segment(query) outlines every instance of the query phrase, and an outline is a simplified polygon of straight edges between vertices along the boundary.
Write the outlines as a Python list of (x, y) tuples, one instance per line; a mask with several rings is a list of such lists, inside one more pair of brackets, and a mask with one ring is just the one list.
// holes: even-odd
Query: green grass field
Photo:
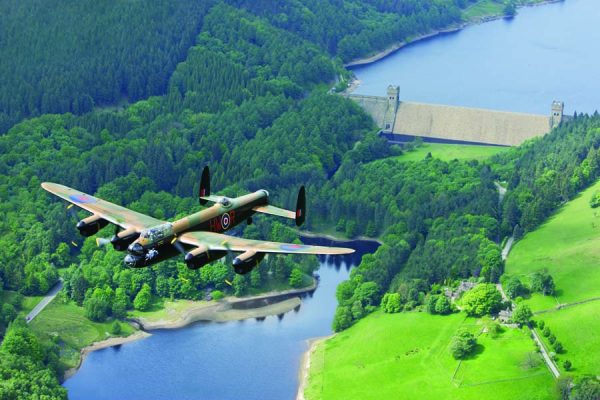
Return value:
[(453, 144), (425, 143), (412, 151), (407, 152), (396, 158), (401, 161), (419, 161), (425, 158), (428, 153), (431, 153), (433, 157), (446, 161), (450, 161), (455, 159), (464, 160), (477, 160), (482, 161), (496, 154), (507, 150), (508, 147)]
[(527, 281), (532, 273), (546, 268), (554, 280), (557, 291), (556, 298), (535, 294), (528, 302), (534, 311), (552, 308), (558, 303), (570, 303), (600, 296), (600, 209), (592, 209), (589, 205), (589, 201), (594, 191), (600, 190), (600, 181), (583, 192), (575, 199), (569, 202), (557, 213), (535, 231), (529, 233), (514, 246), (506, 262), (506, 274), (517, 275)]
[(465, 328), (478, 333), (484, 325), (482, 320), (465, 319), (464, 314), (437, 316), (417, 312), (394, 314), (376, 312), (349, 329), (320, 344), (313, 354), (308, 384), (305, 394), (308, 400), (327, 399), (550, 399), (555, 398), (554, 383), (549, 371), (534, 351), (533, 342), (526, 331), (508, 329), (495, 338), (483, 333), (478, 339), (479, 346), (475, 355), (461, 363), (453, 359), (448, 348), (452, 337), (457, 330)]
[[(562, 362), (567, 359), (572, 362), (572, 374), (589, 374), (596, 375), (600, 374), (600, 353), (597, 348), (600, 341), (600, 301), (592, 302), (538, 315), (535, 319), (544, 321), (551, 331), (564, 346), (565, 352), (559, 355), (558, 367), (565, 373)], [(547, 348), (551, 348), (544, 337)]]
[(478, 18), (486, 16), (499, 15), (503, 14), (504, 4), (491, 0), (482, 0), (467, 8), (463, 13), (464, 18), (467, 20)]
[(22, 296), (17, 293), (18, 292), (6, 290), (0, 294), (1, 303), (11, 303), (15, 302), (15, 297), (21, 296), (22, 300), (19, 307), (16, 309), (23, 315), (25, 315), (31, 311), (44, 296)]
[[(30, 327), (38, 336), (44, 340), (54, 337), (58, 337), (61, 345), (61, 360), (67, 368), (77, 365), (79, 358), (79, 350), (84, 347), (94, 342), (99, 341), (115, 335), (110, 334), (110, 329), (112, 322), (98, 323), (88, 320), (83, 313), (83, 308), (77, 306), (73, 303), (65, 304), (61, 304), (53, 301), (30, 323)], [(129, 324), (121, 323), (122, 332), (120, 336), (127, 336), (135, 331)]]
[(564, 304), (600, 297), (600, 210), (590, 208), (589, 201), (594, 191), (600, 190), (600, 182), (597, 182), (563, 207), (545, 223), (534, 231), (529, 233), (515, 245), (506, 262), (506, 274), (521, 276), (526, 281), (533, 272), (546, 268), (554, 279), (557, 292), (556, 297), (535, 294), (529, 299), (525, 300), (534, 311), (549, 310), (553, 311), (537, 315), (536, 319), (544, 320), (564, 347), (567, 353), (559, 355), (558, 365), (564, 371), (561, 364), (566, 358), (573, 363), (573, 374), (600, 374), (600, 354), (597, 350), (600, 339), (600, 300), (556, 310), (552, 310), (560, 303)]

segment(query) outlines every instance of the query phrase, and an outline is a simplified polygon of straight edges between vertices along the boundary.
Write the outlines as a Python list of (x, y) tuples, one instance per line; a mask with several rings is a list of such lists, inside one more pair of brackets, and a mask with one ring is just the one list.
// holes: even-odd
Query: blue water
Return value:
[(322, 260), (319, 271), (320, 283), (314, 294), (303, 299), (299, 309), (280, 316), (272, 316), (260, 321), (254, 319), (236, 322), (220, 323), (197, 323), (182, 329), (152, 331), (152, 336), (143, 340), (91, 353), (83, 364), (79, 372), (65, 382), (71, 399), (93, 400), (98, 399), (193, 399), (214, 400), (241, 399), (282, 400), (295, 398), (298, 382), (298, 371), (302, 354), (307, 348), (307, 339), (330, 334), (332, 321), (336, 305), (335, 292), (338, 283), (347, 278), (350, 267), (359, 262), (361, 253), (374, 251), (377, 245), (372, 242), (353, 243), (361, 251), (357, 256)]
[(599, 0), (567, 0), (563, 2), (534, 7), (520, 8), (515, 19), (499, 20), (468, 27), (464, 30), (415, 43), (374, 64), (353, 69), (362, 84), (354, 93), (384, 96), (390, 83), (401, 87), (400, 99), (404, 100), (543, 114), (549, 114), (552, 100), (565, 101), (565, 112), (593, 112), (600, 107), (600, 7)]

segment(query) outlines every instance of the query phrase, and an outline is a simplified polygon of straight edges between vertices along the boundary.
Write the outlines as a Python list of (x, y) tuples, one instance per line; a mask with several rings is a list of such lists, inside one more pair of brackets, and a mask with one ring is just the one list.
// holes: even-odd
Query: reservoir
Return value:
[(565, 113), (582, 112), (591, 113), (600, 108), (600, 54), (597, 50), (600, 39), (600, 3), (596, 0), (567, 0), (562, 2), (532, 7), (519, 8), (516, 18), (502, 19), (468, 27), (460, 31), (441, 35), (414, 43), (375, 63), (352, 69), (361, 83), (355, 94), (385, 96), (387, 85), (400, 85), (400, 100), (502, 110), (549, 115), (552, 100), (565, 101)]
[[(319, 284), (313, 295), (303, 298), (300, 308), (280, 316), (272, 316), (262, 320), (251, 319), (243, 321), (222, 323), (209, 323), (199, 322), (184, 328), (171, 330), (154, 330), (149, 338), (117, 347), (91, 352), (78, 372), (64, 383), (69, 392), (69, 398), (85, 400), (102, 399), (145, 399), (260, 400), (282, 400), (295, 398), (298, 382), (298, 371), (302, 355), (307, 350), (307, 339), (332, 334), (331, 325), (336, 306), (335, 289), (340, 282), (348, 278), (350, 268), (358, 264), (363, 253), (376, 251), (377, 242), (357, 241), (343, 244), (358, 250), (350, 256), (320, 259)], [(336, 243), (317, 239), (304, 239), (308, 243), (331, 245)]]

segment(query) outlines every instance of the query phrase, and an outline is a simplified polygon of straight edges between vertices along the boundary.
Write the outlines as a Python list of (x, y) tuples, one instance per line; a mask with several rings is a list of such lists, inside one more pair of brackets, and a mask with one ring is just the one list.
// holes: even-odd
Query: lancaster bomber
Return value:
[(139, 213), (59, 184), (47, 182), (41, 184), (43, 189), (93, 214), (78, 222), (76, 226), (80, 233), (87, 237), (95, 234), (110, 223), (116, 226), (117, 230), (110, 240), (97, 238), (98, 245), (109, 243), (118, 251), (128, 251), (123, 262), (129, 267), (136, 268), (147, 267), (181, 253), (188, 268), (196, 269), (225, 256), (230, 252), (239, 253), (233, 260), (233, 266), (236, 273), (245, 274), (249, 272), (269, 253), (294, 254), (320, 254), (339, 255), (353, 253), (354, 249), (335, 247), (316, 246), (245, 239), (223, 234), (244, 221), (251, 223), (254, 213), (265, 213), (295, 220), (297, 226), (302, 225), (306, 217), (306, 201), (305, 190), (303, 186), (299, 190), (295, 212), (269, 205), (269, 194), (265, 189), (234, 198), (210, 195), (210, 171), (206, 166), (202, 173), (199, 192), (199, 201), (202, 206), (212, 201), (212, 206), (198, 212), (172, 222), (164, 221)]

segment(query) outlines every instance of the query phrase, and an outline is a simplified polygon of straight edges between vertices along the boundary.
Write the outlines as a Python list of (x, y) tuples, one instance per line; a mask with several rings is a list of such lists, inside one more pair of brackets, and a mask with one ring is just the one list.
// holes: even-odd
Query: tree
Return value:
[(590, 206), (593, 208), (600, 206), (600, 191), (595, 191), (592, 196), (590, 200)]
[(151, 303), (151, 290), (150, 286), (145, 282), (142, 287), (136, 296), (133, 303), (136, 310), (144, 311), (148, 309)]
[(545, 269), (544, 271), (534, 273), (531, 280), (531, 288), (533, 291), (542, 293), (544, 296), (549, 295), (553, 295), (555, 290), (555, 285), (552, 277), (548, 273)]
[(386, 293), (382, 299), (381, 305), (384, 312), (389, 313), (397, 313), (401, 311), (401, 299), (399, 293)]
[(511, 0), (509, 0), (506, 4), (503, 11), (506, 16), (511, 17), (515, 16), (516, 14), (516, 7), (513, 1)]
[(462, 301), (463, 308), (469, 316), (475, 316), (479, 317), (484, 315), (493, 313), (498, 311), (502, 304), (502, 296), (494, 284), (479, 284), (464, 294)]
[(559, 354), (563, 352), (564, 350), (562, 343), (558, 341), (555, 341), (553, 345), (554, 350)]
[(236, 275), (233, 280), (232, 284), (234, 291), (234, 295), (238, 297), (242, 296), (245, 292), (246, 291), (248, 286), (247, 281), (245, 276), (243, 275), (236, 274)]
[(92, 292), (90, 288), (86, 294), (86, 297), (83, 303), (84, 311), (84, 315), (91, 320), (101, 322), (107, 318), (111, 310), (110, 304), (112, 291), (109, 287), (106, 291), (100, 288), (96, 288)]
[(513, 312), (512, 318), (515, 323), (522, 325), (528, 325), (530, 321), (533, 314), (529, 306), (525, 304), (521, 303), (517, 305), (517, 306)]
[(353, 304), (351, 308), (351, 311), (353, 319), (358, 319), (362, 318), (365, 313), (364, 307), (360, 301), (356, 300)]
[(600, 397), (600, 383), (594, 378), (583, 378), (579, 385), (576, 386), (574, 393), (571, 398), (573, 400), (598, 400)]
[(455, 359), (463, 359), (473, 352), (476, 346), (476, 339), (472, 333), (465, 331), (459, 331), (453, 338), (450, 345), (450, 349), (451, 353)]
[(551, 332), (548, 326), (546, 325), (543, 330), (542, 333), (545, 337), (549, 337), (551, 334)]
[(118, 287), (115, 291), (114, 299), (112, 305), (112, 313), (113, 317), (118, 318), (123, 318), (126, 316), (126, 312), (130, 305), (130, 301), (128, 296), (123, 288)]
[(352, 323), (353, 318), (352, 317), (352, 313), (349, 307), (345, 306), (338, 306), (335, 313), (333, 323), (332, 325), (334, 332), (339, 332), (349, 327)]
[(508, 279), (503, 286), (506, 293), (510, 298), (514, 299), (520, 296), (522, 296), (526, 293), (526, 289), (518, 277), (514, 276)]
[(52, 255), (51, 259), (54, 264), (59, 268), (67, 267), (69, 263), (70, 257), (70, 250), (69, 246), (65, 243), (61, 242), (58, 246), (56, 250)]
[(545, 322), (543, 320), (539, 320), (538, 322), (537, 320), (537, 327), (541, 330), (543, 330), (545, 326)]
[(450, 314), (452, 311), (452, 307), (450, 302), (446, 296), (442, 295), (440, 295), (437, 300), (435, 306), (435, 310), (437, 314), (446, 315), (446, 314)]
[(212, 299), (216, 301), (220, 300), (224, 298), (224, 294), (222, 291), (218, 290), (213, 290), (211, 293)]
[(566, 371), (568, 371), (571, 369), (572, 365), (572, 364), (569, 359), (565, 360), (564, 359), (563, 366)]
[(121, 333), (122, 329), (120, 323), (116, 320), (112, 323), (111, 328), (111, 333), (115, 335), (119, 335)]
[(436, 312), (436, 307), (439, 296), (440, 295), (435, 295), (431, 294), (427, 297), (426, 301), (425, 305), (427, 310), (430, 314), (435, 314)]
[(262, 278), (259, 269), (259, 267), (255, 267), (250, 274), (250, 284), (253, 288), (257, 288), (261, 286)]
[(299, 288), (302, 287), (304, 279), (304, 275), (302, 271), (297, 268), (294, 268), (291, 273), (288, 282), (289, 280), (289, 285), (295, 288)]

